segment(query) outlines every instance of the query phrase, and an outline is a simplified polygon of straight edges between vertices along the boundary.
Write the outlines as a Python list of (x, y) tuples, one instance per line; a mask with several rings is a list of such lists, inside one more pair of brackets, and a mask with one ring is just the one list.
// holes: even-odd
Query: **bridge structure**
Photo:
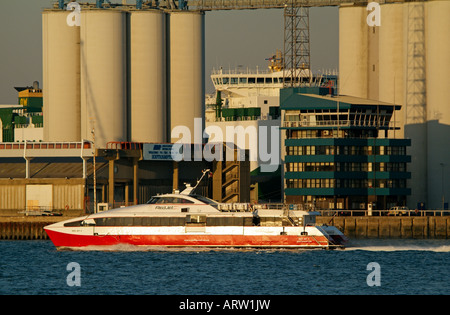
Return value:
[[(180, 0), (186, 2), (186, 8), (190, 10), (212, 11), (217, 10), (232, 10), (265, 9), (281, 9), (288, 6), (303, 7), (318, 7), (335, 6), (348, 5), (367, 6), (368, 3), (375, 0), (185, 0)], [(407, 0), (376, 0), (375, 2), (382, 4), (407, 2)]]
[[(95, 3), (86, 3), (78, 2), (81, 4), (100, 8), (105, 7), (127, 6), (134, 7), (138, 9), (153, 8), (186, 10), (199, 11), (232, 10), (265, 9), (282, 9), (289, 5), (293, 5), (297, 7), (316, 7), (335, 6), (348, 5), (365, 6), (370, 2), (377, 2), (380, 4), (401, 3), (408, 2), (414, 2), (414, 0), (159, 0), (153, 0), (149, 1), (143, 0), (136, 0), (134, 4), (129, 4), (130, 0), (124, 0), (120, 3), (113, 3), (108, 0), (96, 0)], [(64, 9), (64, 0), (58, 0), (57, 5), (60, 9)], [(425, 0), (421, 2), (426, 2), (429, 0)]]

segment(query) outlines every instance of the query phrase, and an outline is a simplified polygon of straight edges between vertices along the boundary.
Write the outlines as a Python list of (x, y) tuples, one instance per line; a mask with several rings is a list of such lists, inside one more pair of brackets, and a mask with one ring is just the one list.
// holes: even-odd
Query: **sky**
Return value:
[[(275, 54), (276, 50), (283, 50), (284, 25), (283, 9), (258, 9), (254, 10), (211, 11), (206, 13), (205, 20), (205, 73), (206, 93), (213, 93), (214, 89), (210, 77), (213, 68), (233, 69), (239, 66), (251, 69), (267, 69), (268, 63), (265, 59)], [(18, 104), (17, 93), (13, 86), (31, 86), (34, 81), (39, 81), (42, 88), (44, 88), (42, 80), (42, 9), (52, 7), (53, 0), (0, 0), (0, 104)], [(325, 69), (338, 69), (338, 7), (310, 8), (311, 65), (313, 71)], [(121, 0), (114, 0), (113, 3), (121, 3)], [(134, 0), (128, 0), (128, 3), (134, 3)]]

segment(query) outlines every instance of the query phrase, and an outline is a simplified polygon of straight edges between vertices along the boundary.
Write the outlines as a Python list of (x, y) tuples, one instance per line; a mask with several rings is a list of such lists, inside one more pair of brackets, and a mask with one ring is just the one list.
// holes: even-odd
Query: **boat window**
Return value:
[(234, 77), (231, 77), (230, 82), (232, 84), (238, 84), (238, 78)]
[(223, 80), (223, 84), (228, 84), (229, 80), (229, 78), (228, 77), (224, 77)]
[(188, 204), (190, 204), (195, 203), (193, 201), (185, 199), (186, 198), (180, 198), (174, 197), (173, 199), (173, 203)]
[(81, 222), (83, 221), (72, 221), (74, 222), (70, 222), (64, 223), (64, 227), (79, 227), (81, 226)]
[(259, 220), (259, 217), (247, 216), (249, 217), (229, 217), (219, 216), (217, 217), (210, 216), (206, 217), (206, 225), (209, 226), (248, 226), (259, 225), (259, 223), (255, 222), (253, 221), (258, 218)]
[(162, 197), (164, 198), (159, 198), (161, 199), (159, 203), (162, 204), (170, 204), (174, 203), (174, 198), (172, 197)]
[(176, 197), (153, 197), (146, 203), (149, 204), (184, 204), (195, 203), (192, 201), (184, 198)]
[(146, 203), (149, 204), (155, 204), (160, 203), (160, 199), (162, 198), (157, 197), (153, 197)]
[(257, 83), (259, 84), (263, 84), (264, 82), (264, 78), (257, 78)]
[(95, 219), (97, 226), (185, 226), (185, 216), (180, 217), (117, 217), (97, 218)]
[(272, 78), (265, 78), (265, 83), (267, 83), (271, 84), (272, 82)]
[(159, 200), (155, 203), (158, 204), (171, 204), (176, 203), (178, 202), (174, 202), (176, 201), (174, 200), (179, 198), (169, 197), (159, 197)]
[(86, 219), (81, 222), (81, 226), (95, 226), (96, 224), (94, 219)]
[(203, 196), (199, 195), (190, 195), (190, 197), (194, 198), (204, 203), (208, 204), (212, 206), (217, 207), (217, 202), (213, 200)]
[(247, 83), (247, 78), (239, 78), (239, 83)]
[(250, 84), (254, 84), (255, 82), (255, 78), (254, 77), (250, 77), (249, 79), (248, 77), (248, 83)]
[(67, 227), (74, 227), (91, 226), (95, 226), (95, 221), (92, 219), (87, 219), (83, 220), (64, 223), (64, 226)]

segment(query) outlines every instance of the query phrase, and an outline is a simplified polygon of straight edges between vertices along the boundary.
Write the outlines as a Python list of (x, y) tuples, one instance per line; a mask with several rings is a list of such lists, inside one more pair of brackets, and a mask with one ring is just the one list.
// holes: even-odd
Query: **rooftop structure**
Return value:
[(12, 142), (35, 141), (43, 141), (43, 114), (42, 116), (43, 98), (42, 89), (39, 88), (39, 84), (36, 80), (32, 86), (22, 87), (14, 87), (18, 93), (18, 104), (12, 105), (0, 105), (0, 142)]
[[(240, 68), (225, 70), (222, 68), (212, 70), (211, 79), (217, 92), (219, 93), (216, 97), (210, 96), (206, 104), (206, 121), (213, 121), (259, 120), (257, 119), (268, 120), (278, 119), (279, 115), (279, 103), (280, 89), (283, 88), (284, 73), (281, 63), (281, 54), (278, 53), (269, 59), (269, 64), (268, 69), (247, 69)], [(306, 85), (319, 86), (324, 85), (337, 86), (337, 75), (336, 71), (331, 71), (322, 73), (314, 74), (308, 70), (301, 76), (300, 85)], [(221, 99), (221, 103), (217, 102)]]

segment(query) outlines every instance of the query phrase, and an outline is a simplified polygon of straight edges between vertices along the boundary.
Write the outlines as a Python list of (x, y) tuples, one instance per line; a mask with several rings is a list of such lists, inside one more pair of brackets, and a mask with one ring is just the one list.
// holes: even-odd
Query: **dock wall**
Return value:
[(59, 221), (68, 219), (69, 217), (64, 216), (62, 217), (31, 217), (7, 216), (5, 217), (0, 217), (0, 240), (45, 240), (49, 239), (43, 227), (52, 224)]
[(336, 226), (341, 231), (350, 238), (434, 238), (443, 239), (450, 238), (450, 216), (407, 217), (327, 217), (319, 216), (317, 219), (317, 224), (324, 224)]
[(0, 222), (0, 240), (45, 240), (49, 238), (43, 228), (45, 226), (51, 224), (47, 222), (27, 222), (11, 221), (9, 222)]

